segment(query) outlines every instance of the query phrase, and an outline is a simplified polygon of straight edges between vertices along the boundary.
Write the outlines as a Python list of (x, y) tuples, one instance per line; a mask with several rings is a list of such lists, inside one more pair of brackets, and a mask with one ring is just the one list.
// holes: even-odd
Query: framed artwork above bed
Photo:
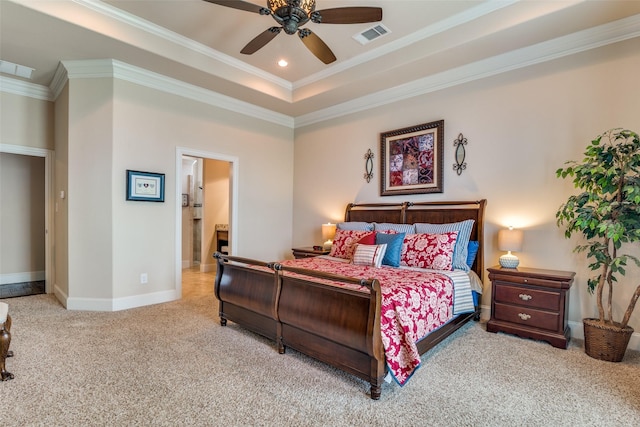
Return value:
[(440, 120), (415, 126), (381, 133), (380, 138), (381, 168), (381, 196), (432, 193), (443, 193), (443, 156), (444, 120)]

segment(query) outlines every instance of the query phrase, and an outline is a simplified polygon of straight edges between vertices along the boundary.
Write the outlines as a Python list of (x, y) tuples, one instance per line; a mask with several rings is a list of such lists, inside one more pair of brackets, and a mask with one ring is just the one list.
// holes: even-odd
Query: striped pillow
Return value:
[(399, 233), (413, 234), (417, 233), (413, 224), (407, 224), (385, 223), (374, 223), (374, 230), (378, 232), (385, 232), (389, 230), (392, 230)]
[(381, 267), (383, 257), (386, 251), (387, 245), (385, 244), (378, 245), (374, 245), (356, 244), (352, 262), (356, 265), (362, 265), (376, 267)]
[(473, 218), (459, 222), (443, 224), (415, 223), (416, 233), (420, 233), (439, 234), (454, 231), (458, 231), (458, 234), (454, 249), (453, 262), (453, 269), (459, 269), (467, 272), (471, 269), (467, 264), (468, 246), (472, 229), (474, 222)]
[(361, 222), (342, 222), (337, 224), (337, 229), (347, 230), (366, 231), (373, 231), (374, 227), (373, 223)]

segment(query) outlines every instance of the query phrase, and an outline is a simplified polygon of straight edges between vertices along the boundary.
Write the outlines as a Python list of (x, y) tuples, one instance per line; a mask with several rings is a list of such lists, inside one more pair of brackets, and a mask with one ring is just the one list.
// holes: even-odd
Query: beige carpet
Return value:
[(568, 350), (558, 350), (547, 344), (484, 331), (484, 325), (471, 323), (423, 357), (423, 365), (405, 387), (385, 383), (380, 401), (369, 400), (367, 383), (292, 351), (279, 355), (274, 344), (232, 324), (222, 328), (218, 321), (216, 300), (210, 296), (113, 313), (74, 312), (65, 310), (50, 294), (7, 299), (14, 320), (12, 348), (17, 356), (6, 361), (16, 379), (0, 384), (0, 403), (2, 426), (93, 426), (97, 425), (220, 426), (294, 426), (307, 425), (340, 426), (637, 426), (640, 422), (640, 354), (628, 351), (622, 364), (594, 361), (583, 353), (580, 342), (573, 342)]

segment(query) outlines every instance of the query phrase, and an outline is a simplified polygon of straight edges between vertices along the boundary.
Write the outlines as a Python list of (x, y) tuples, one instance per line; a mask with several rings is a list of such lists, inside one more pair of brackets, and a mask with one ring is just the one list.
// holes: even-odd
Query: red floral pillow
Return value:
[(458, 234), (458, 230), (439, 234), (407, 234), (404, 240), (401, 255), (401, 265), (405, 266), (438, 270), (452, 270), (454, 249)]
[(359, 242), (362, 239), (372, 235), (375, 242), (375, 233), (370, 231), (365, 231), (347, 230), (337, 229), (334, 238), (329, 256), (347, 259), (351, 259), (355, 250), (355, 244)]

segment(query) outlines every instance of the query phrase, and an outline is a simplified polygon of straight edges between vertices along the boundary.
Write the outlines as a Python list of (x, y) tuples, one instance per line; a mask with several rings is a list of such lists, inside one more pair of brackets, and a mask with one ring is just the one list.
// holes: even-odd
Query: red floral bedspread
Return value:
[[(362, 279), (376, 278), (380, 282), (382, 296), (381, 319), (382, 339), (385, 351), (387, 365), (398, 384), (404, 385), (421, 363), (420, 356), (416, 343), (430, 332), (443, 325), (452, 318), (453, 294), (453, 283), (449, 277), (439, 273), (409, 270), (387, 267), (377, 268), (333, 261), (320, 257), (282, 261), (282, 265), (326, 272)], [(353, 287), (358, 285), (348, 285)]]

